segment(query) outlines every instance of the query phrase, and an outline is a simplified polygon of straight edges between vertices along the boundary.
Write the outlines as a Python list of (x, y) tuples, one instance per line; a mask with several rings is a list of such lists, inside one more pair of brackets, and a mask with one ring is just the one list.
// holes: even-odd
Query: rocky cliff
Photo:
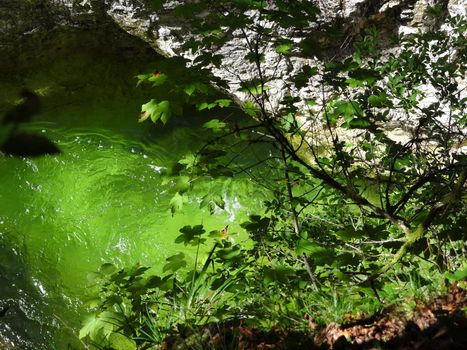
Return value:
[[(34, 36), (39, 44), (44, 34), (59, 27), (79, 27), (89, 30), (109, 30), (109, 41), (118, 40), (114, 29), (115, 25), (131, 35), (139, 38), (146, 42), (160, 54), (167, 57), (180, 56), (191, 58), (190, 53), (183, 50), (181, 45), (188, 35), (185, 25), (180, 19), (171, 15), (170, 8), (178, 1), (173, 1), (157, 12), (151, 11), (142, 0), (3, 0), (0, 4), (0, 50), (4, 62), (14, 63), (18, 52), (22, 50), (21, 43), (25, 37)], [(409, 33), (414, 31), (443, 26), (443, 19), (450, 15), (466, 15), (466, 0), (339, 0), (329, 1), (317, 0), (322, 19), (330, 23), (337, 23), (343, 34), (343, 40), (327, 41), (321, 38), (319, 30), (307, 34), (318, 37), (324, 55), (332, 56), (348, 52), (352, 41), (365, 27), (375, 26), (388, 37), (395, 33)], [(254, 66), (242, 59), (249, 49), (242, 36), (235, 36), (217, 50), (224, 56), (221, 66), (213, 70), (215, 74), (231, 82), (228, 92), (243, 101), (246, 97), (243, 93), (237, 92), (239, 81), (251, 79), (256, 73)], [(276, 97), (270, 108), (276, 108), (275, 104), (285, 94), (307, 94), (307, 91), (288, 91), (283, 82), (287, 77), (300, 69), (305, 64), (311, 63), (309, 58), (291, 57), (286, 60), (271, 47), (266, 49), (264, 70), (270, 89), (270, 95)], [(427, 8), (435, 3), (442, 13), (438, 20), (429, 19), (425, 14)]]

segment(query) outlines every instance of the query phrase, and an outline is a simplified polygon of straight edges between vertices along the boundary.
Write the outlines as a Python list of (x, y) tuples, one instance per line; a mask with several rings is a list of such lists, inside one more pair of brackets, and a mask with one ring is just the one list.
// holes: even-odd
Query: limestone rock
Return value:
[[(48, 31), (57, 26), (78, 26), (88, 28), (94, 26), (97, 30), (106, 23), (112, 22), (128, 33), (141, 39), (148, 43), (160, 54), (167, 57), (180, 56), (192, 58), (190, 52), (185, 52), (180, 48), (188, 34), (184, 23), (170, 15), (170, 8), (178, 2), (174, 0), (156, 13), (145, 6), (142, 0), (3, 0), (0, 4), (0, 51), (10, 53), (18, 49), (17, 43), (21, 41), (21, 37)], [(364, 28), (374, 25), (388, 37), (393, 34), (403, 32), (408, 33), (443, 24), (427, 19), (425, 12), (428, 6), (438, 5), (445, 15), (466, 14), (466, 0), (338, 0), (330, 1), (316, 0), (321, 10), (321, 19), (329, 22), (338, 21), (345, 34), (346, 42), (322, 42), (324, 55), (334, 56), (338, 53), (346, 53), (352, 40), (358, 36)], [(273, 46), (269, 44), (265, 51), (264, 73), (268, 81), (270, 95), (274, 98), (270, 103), (270, 109), (275, 110), (284, 95), (291, 94), (298, 95), (302, 97), (309, 96), (313, 87), (308, 86), (299, 91), (294, 91), (285, 84), (287, 77), (299, 71), (303, 65), (313, 63), (310, 59), (296, 57), (284, 58), (276, 53)], [(240, 82), (248, 80), (256, 75), (255, 67), (243, 59), (248, 50), (245, 40), (240, 33), (234, 33), (232, 39), (219, 49), (219, 53), (225, 56), (222, 66), (213, 70), (216, 75), (231, 82), (228, 93), (243, 101), (247, 96), (236, 91)], [(319, 37), (320, 32), (311, 33)]]

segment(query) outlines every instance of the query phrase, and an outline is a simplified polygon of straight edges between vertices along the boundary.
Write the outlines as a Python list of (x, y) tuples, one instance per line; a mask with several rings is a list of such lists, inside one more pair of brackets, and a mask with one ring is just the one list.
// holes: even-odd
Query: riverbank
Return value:
[(467, 319), (465, 310), (467, 306), (467, 290), (462, 288), (457, 284), (452, 284), (447, 293), (425, 302), (418, 301), (410, 313), (401, 314), (401, 310), (395, 306), (384, 309), (381, 313), (370, 318), (357, 319), (350, 316), (346, 324), (331, 323), (325, 326), (316, 324), (310, 316), (305, 315), (308, 321), (310, 332), (300, 332), (281, 329), (281, 324), (268, 332), (248, 325), (248, 321), (235, 321), (222, 324), (213, 324), (197, 329), (195, 333), (185, 330), (179, 334), (168, 337), (158, 349), (185, 349), (198, 348), (200, 339), (206, 349), (305, 349), (309, 350), (316, 349), (338, 349), (366, 350), (375, 349), (408, 350), (461, 350), (467, 348)]

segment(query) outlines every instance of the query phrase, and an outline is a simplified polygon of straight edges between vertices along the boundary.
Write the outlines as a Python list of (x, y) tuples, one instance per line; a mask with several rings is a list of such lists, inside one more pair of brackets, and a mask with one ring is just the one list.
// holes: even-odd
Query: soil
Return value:
[[(250, 327), (240, 322), (232, 322), (220, 325), (209, 325), (202, 328), (198, 334), (202, 334), (203, 349), (253, 349), (257, 350), (270, 349), (318, 349), (345, 350), (350, 349), (375, 350), (379, 349), (396, 350), (467, 350), (467, 319), (466, 315), (467, 299), (467, 290), (462, 288), (457, 284), (453, 284), (445, 295), (437, 298), (428, 303), (418, 303), (410, 318), (399, 315), (393, 310), (387, 310), (378, 316), (366, 319), (355, 319), (344, 325), (333, 323), (329, 324), (325, 327), (316, 325), (311, 318), (307, 317), (310, 328), (309, 333), (291, 331), (276, 329), (265, 331)], [(167, 338), (162, 345), (161, 349), (192, 349), (199, 347), (199, 337), (194, 347), (192, 337), (179, 335)]]

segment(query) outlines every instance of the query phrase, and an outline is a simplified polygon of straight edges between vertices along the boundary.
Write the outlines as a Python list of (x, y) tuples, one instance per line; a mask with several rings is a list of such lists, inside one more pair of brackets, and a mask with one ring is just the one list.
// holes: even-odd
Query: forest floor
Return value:
[[(212, 325), (203, 327), (200, 333), (205, 343), (204, 349), (254, 349), (258, 350), (271, 349), (331, 349), (335, 350), (348, 349), (356, 349), (375, 350), (379, 349), (398, 350), (462, 350), (467, 349), (467, 290), (460, 288), (457, 284), (453, 284), (446, 294), (424, 303), (419, 302), (409, 316), (399, 313), (393, 308), (389, 308), (377, 316), (365, 319), (352, 319), (344, 325), (333, 323), (323, 326), (316, 325), (310, 317), (308, 320), (310, 330), (309, 334), (302, 332), (295, 332), (277, 329), (278, 330), (265, 331), (247, 326), (241, 322), (233, 322), (221, 325)], [(189, 344), (188, 338), (178, 335), (166, 339), (161, 348), (165, 350), (172, 349), (188, 349), (199, 348)]]

